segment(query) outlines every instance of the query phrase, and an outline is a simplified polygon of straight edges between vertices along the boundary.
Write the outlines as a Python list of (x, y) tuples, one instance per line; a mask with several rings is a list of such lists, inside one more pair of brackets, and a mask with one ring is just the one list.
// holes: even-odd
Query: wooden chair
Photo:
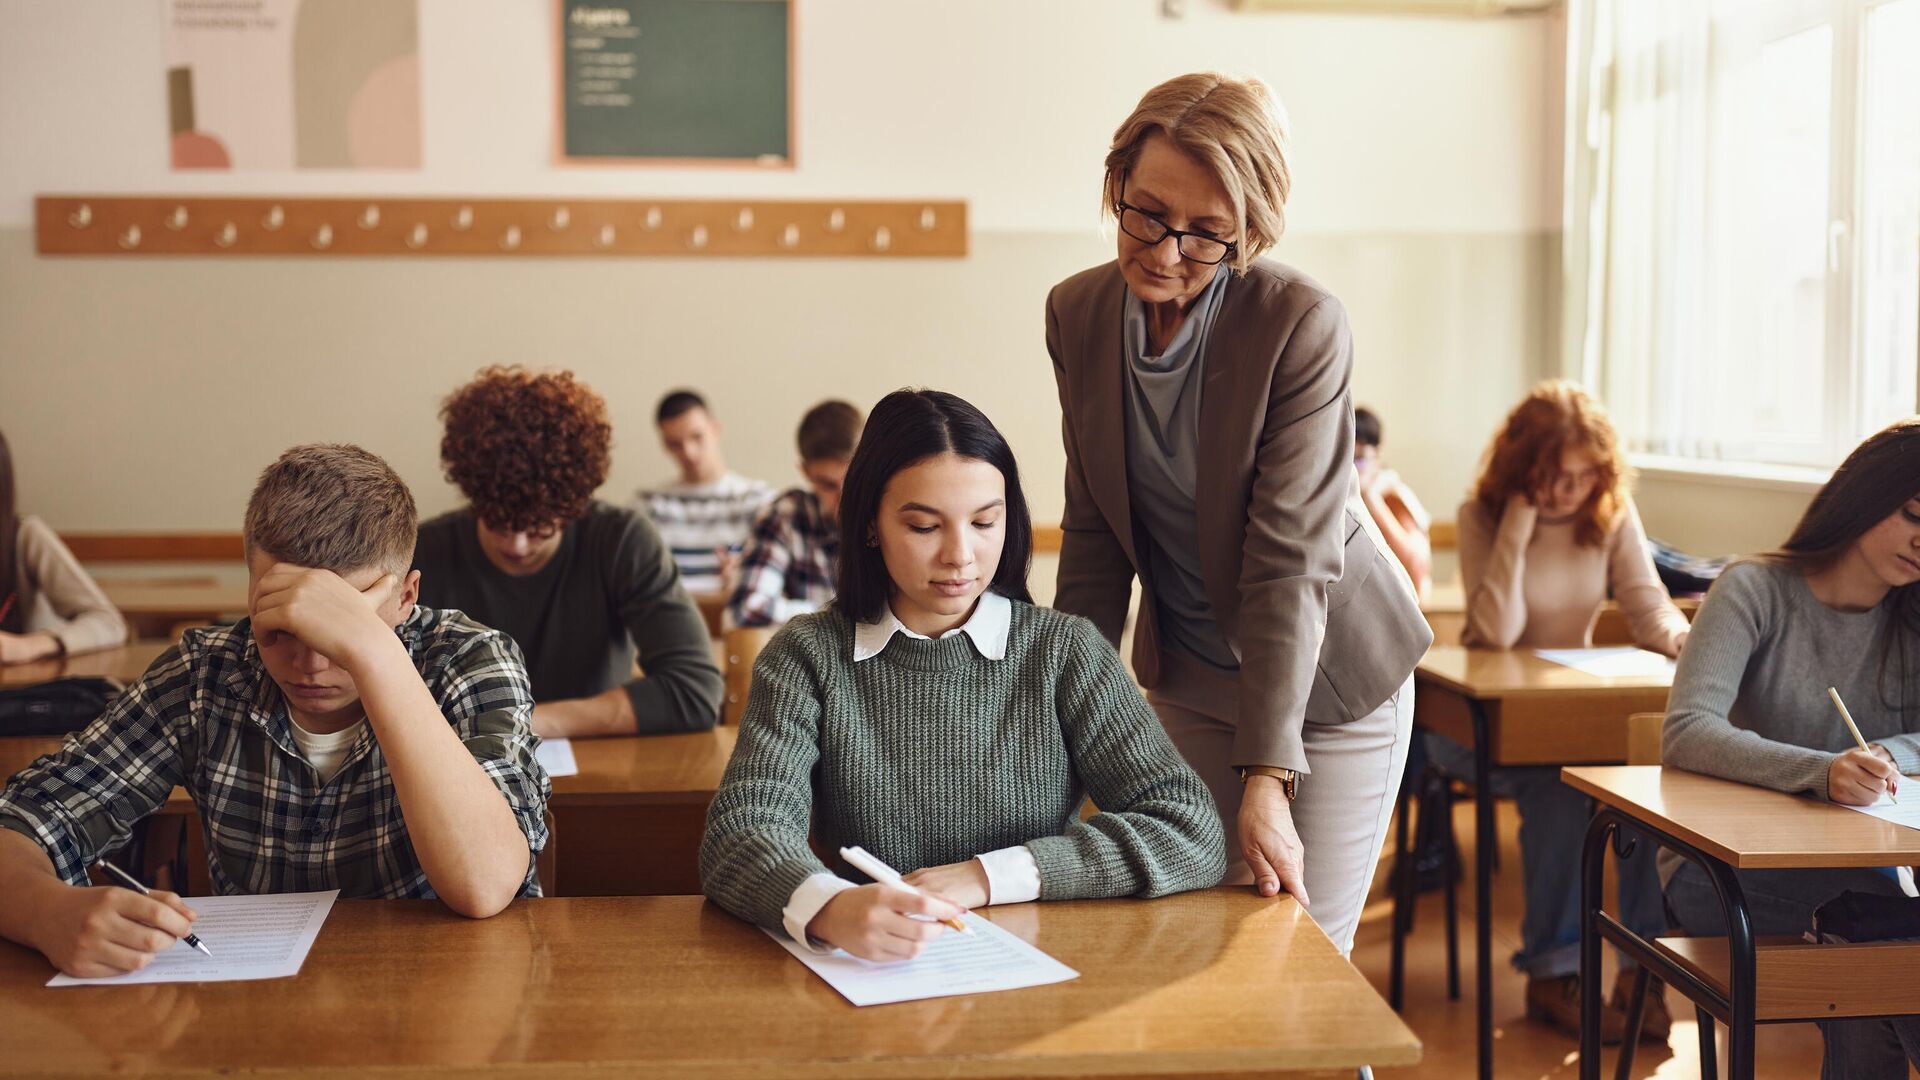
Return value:
[(721, 716), (721, 724), (738, 724), (745, 710), (751, 684), (754, 662), (772, 635), (772, 629), (763, 627), (729, 629), (722, 637), (724, 663), (723, 672), (725, 687)]

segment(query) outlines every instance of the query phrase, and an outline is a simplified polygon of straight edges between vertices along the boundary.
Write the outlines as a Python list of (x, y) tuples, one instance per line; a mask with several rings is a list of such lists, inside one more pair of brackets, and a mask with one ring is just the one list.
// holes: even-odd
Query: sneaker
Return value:
[[(1530, 977), (1526, 989), (1526, 1015), (1529, 1020), (1544, 1023), (1577, 1040), (1580, 1034), (1580, 978), (1577, 974), (1558, 977)], [(1627, 1017), (1622, 1009), (1610, 1006), (1601, 1010), (1601, 1041), (1603, 1045), (1617, 1045), (1623, 1041)]]
[[(1672, 1018), (1664, 999), (1664, 985), (1656, 979), (1649, 982), (1648, 996), (1644, 1006), (1640, 1036), (1640, 1042), (1664, 1044), (1668, 1041), (1672, 1025)], [(1623, 968), (1617, 975), (1608, 1006), (1609, 1011), (1618, 1011), (1624, 1019), (1629, 1008), (1635, 973), (1633, 968)]]

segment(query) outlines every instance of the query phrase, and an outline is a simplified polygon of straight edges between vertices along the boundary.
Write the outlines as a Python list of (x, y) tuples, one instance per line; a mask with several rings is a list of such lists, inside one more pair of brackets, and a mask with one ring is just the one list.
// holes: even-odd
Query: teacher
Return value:
[(1105, 207), (1118, 223), (1118, 259), (1063, 280), (1048, 295), (1046, 332), (1064, 415), (1067, 493), (1055, 607), (1088, 617), (1117, 646), (1136, 574), (1144, 595), (1133, 648), (1133, 667), (1168, 734), (1211, 788), (1238, 865), (1228, 880), (1255, 881), (1261, 894), (1293, 893), (1343, 953), (1348, 952), (1393, 807), (1410, 737), (1413, 670), (1432, 638), (1408, 582), (1356, 497), (1351, 338), (1343, 306), (1321, 286), (1289, 266), (1260, 258), (1283, 232), (1290, 177), (1280, 110), (1263, 83), (1194, 73), (1151, 89), (1115, 134), (1105, 164)]

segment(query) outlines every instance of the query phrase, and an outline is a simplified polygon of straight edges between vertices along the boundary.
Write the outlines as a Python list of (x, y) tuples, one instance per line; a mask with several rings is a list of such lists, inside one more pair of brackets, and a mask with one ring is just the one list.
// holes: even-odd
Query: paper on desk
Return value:
[(1572, 649), (1543, 649), (1534, 651), (1540, 658), (1598, 677), (1671, 676), (1675, 669), (1675, 662), (1662, 655), (1630, 646)]
[(963, 917), (973, 936), (948, 931), (932, 942), (913, 960), (881, 964), (865, 961), (838, 949), (830, 954), (814, 954), (781, 934), (770, 935), (856, 1007), (957, 995), (1011, 990), (1077, 979), (1079, 973), (974, 913)]
[(1869, 806), (1860, 806), (1835, 803), (1846, 808), (1904, 827), (1920, 829), (1920, 783), (1909, 783), (1900, 784), (1901, 804), (1892, 804), (1883, 792), (1878, 802)]
[(576, 775), (579, 771), (569, 738), (541, 739), (536, 751), (537, 759), (550, 777), (562, 777)]
[(200, 915), (192, 929), (213, 954), (205, 955), (180, 942), (155, 956), (146, 969), (114, 977), (84, 978), (56, 975), (47, 986), (103, 985), (254, 980), (289, 977), (298, 973), (340, 890), (333, 891), (249, 896), (191, 897), (183, 901)]

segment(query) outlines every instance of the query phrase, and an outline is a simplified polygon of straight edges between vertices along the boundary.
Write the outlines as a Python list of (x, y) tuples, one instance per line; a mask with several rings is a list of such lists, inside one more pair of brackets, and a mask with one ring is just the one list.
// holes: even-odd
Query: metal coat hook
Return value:
[(846, 223), (846, 215), (844, 209), (836, 208), (829, 212), (826, 223), (827, 230), (832, 233), (839, 233), (844, 230)]
[(232, 221), (224, 223), (216, 235), (215, 240), (216, 244), (221, 247), (230, 247), (237, 241), (237, 227)]
[(129, 225), (118, 239), (119, 246), (124, 249), (131, 250), (137, 248), (141, 241), (141, 228), (137, 225)]
[(93, 215), (90, 203), (81, 203), (76, 210), (67, 217), (68, 224), (75, 229), (82, 229), (87, 227), (92, 223)]
[(616, 238), (616, 230), (613, 224), (603, 224), (598, 230), (595, 241), (596, 246), (603, 248), (611, 247), (614, 243)]
[(644, 215), (644, 224), (646, 229), (654, 230), (659, 228), (663, 220), (663, 212), (659, 206), (649, 206)]
[(263, 227), (269, 231), (277, 231), (285, 224), (285, 213), (283, 208), (276, 204), (271, 207), (263, 218), (262, 223)]
[(185, 228), (189, 221), (189, 214), (187, 208), (183, 205), (177, 205), (171, 212), (166, 220), (166, 227), (172, 231), (179, 231)]
[(798, 224), (789, 223), (783, 229), (778, 240), (782, 247), (791, 249), (797, 246), (800, 235)]
[(891, 230), (885, 225), (876, 227), (872, 237), (870, 245), (875, 252), (884, 252), (890, 249), (891, 243)]
[(550, 228), (556, 232), (564, 230), (569, 226), (571, 219), (570, 210), (563, 206), (555, 209), (549, 223)]
[(921, 231), (932, 231), (938, 222), (935, 210), (930, 207), (924, 207), (919, 211), (918, 226)]
[(333, 227), (329, 224), (322, 224), (316, 230), (311, 241), (313, 248), (320, 250), (327, 250), (331, 245), (334, 238)]
[(409, 232), (405, 242), (410, 249), (419, 250), (427, 244), (429, 234), (427, 226), (423, 223), (416, 223)]
[(369, 204), (363, 209), (358, 218), (359, 227), (364, 230), (370, 230), (377, 227), (381, 219), (381, 209), (376, 205)]
[(474, 218), (473, 209), (469, 206), (462, 206), (455, 213), (452, 224), (455, 231), (466, 231), (471, 228)]
[(737, 231), (746, 231), (752, 228), (755, 218), (753, 210), (749, 207), (741, 207), (737, 213), (734, 226)]
[(691, 230), (688, 242), (690, 247), (695, 250), (703, 250), (708, 244), (708, 231), (705, 225), (697, 225)]
[(510, 251), (518, 250), (522, 241), (522, 231), (518, 225), (506, 227), (499, 245), (503, 250)]

